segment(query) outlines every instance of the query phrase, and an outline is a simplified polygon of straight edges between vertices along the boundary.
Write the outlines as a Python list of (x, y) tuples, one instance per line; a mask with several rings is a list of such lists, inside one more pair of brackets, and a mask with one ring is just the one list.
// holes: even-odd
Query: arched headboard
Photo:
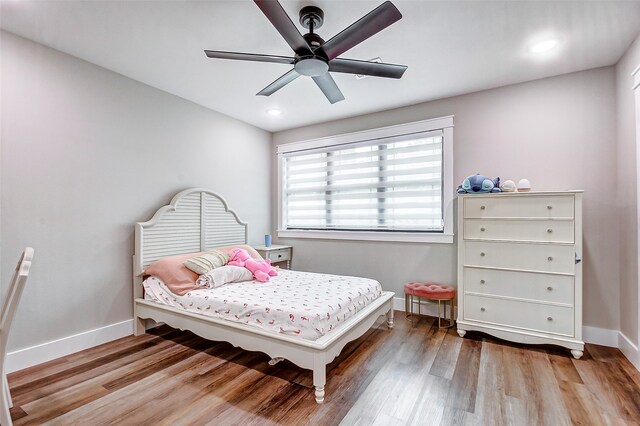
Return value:
[(160, 208), (149, 221), (135, 223), (135, 248), (133, 260), (134, 278), (134, 297), (141, 297), (141, 277), (144, 270), (151, 263), (163, 257), (208, 250), (215, 247), (247, 243), (248, 231), (248, 224), (239, 219), (235, 211), (231, 210), (226, 202), (222, 197), (207, 189), (199, 188), (193, 188), (184, 190), (175, 195), (169, 204)]

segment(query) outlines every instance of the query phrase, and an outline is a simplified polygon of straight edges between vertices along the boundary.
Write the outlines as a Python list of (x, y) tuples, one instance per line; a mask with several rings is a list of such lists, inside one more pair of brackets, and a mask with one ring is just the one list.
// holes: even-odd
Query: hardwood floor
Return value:
[(104, 424), (143, 425), (239, 424), (264, 425), (284, 424), (343, 425), (442, 425), (465, 424), (498, 425), (557, 425), (640, 424), (640, 374), (617, 349), (588, 344), (582, 360), (573, 360), (568, 350), (545, 346), (525, 346), (496, 340), (486, 335), (468, 333), (464, 339), (457, 336), (455, 329), (439, 330), (433, 318), (425, 317), (413, 328), (398, 312), (395, 330), (388, 330), (382, 319), (361, 338), (347, 346), (328, 371), (325, 404), (316, 404), (311, 386), (311, 373), (285, 361), (269, 367), (267, 355), (234, 348), (229, 344), (206, 341), (190, 333), (162, 327), (140, 337), (129, 337), (8, 375), (14, 402), (12, 416), (16, 425), (100, 425)]

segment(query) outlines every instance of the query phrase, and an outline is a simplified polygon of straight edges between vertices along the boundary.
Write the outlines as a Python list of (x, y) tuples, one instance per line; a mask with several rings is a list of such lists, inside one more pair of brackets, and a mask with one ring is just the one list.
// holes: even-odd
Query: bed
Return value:
[(178, 193), (169, 204), (160, 208), (149, 221), (135, 224), (135, 249), (133, 260), (134, 334), (140, 335), (145, 333), (150, 320), (183, 330), (188, 330), (205, 338), (216, 341), (225, 341), (249, 351), (259, 351), (265, 353), (275, 360), (286, 359), (299, 366), (313, 371), (313, 384), (317, 403), (324, 402), (327, 365), (338, 356), (346, 344), (363, 335), (377, 320), (381, 315), (386, 315), (387, 326), (393, 329), (393, 292), (381, 291), (379, 295), (357, 310), (355, 314), (336, 325), (316, 339), (307, 338), (257, 327), (252, 325), (189, 311), (176, 306), (159, 303), (151, 298), (145, 299), (143, 283), (145, 267), (164, 257), (204, 251), (217, 247), (247, 244), (248, 227), (228, 205), (223, 198), (207, 189), (193, 188)]

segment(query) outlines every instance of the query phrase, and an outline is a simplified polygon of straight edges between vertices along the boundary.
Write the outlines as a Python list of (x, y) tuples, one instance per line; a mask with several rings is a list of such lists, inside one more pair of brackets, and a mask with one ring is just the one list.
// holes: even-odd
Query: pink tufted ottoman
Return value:
[[(440, 305), (442, 301), (449, 301), (450, 307), (450, 317), (447, 328), (453, 327), (453, 302), (457, 291), (453, 287), (429, 282), (411, 282), (404, 285), (405, 299), (405, 316), (408, 320), (410, 317), (413, 327), (413, 313), (414, 297), (418, 297), (418, 315), (420, 315), (420, 307), (422, 298), (432, 301), (438, 301), (438, 324), (439, 328), (444, 328), (441, 326)], [(444, 319), (446, 319), (446, 303), (444, 306)]]

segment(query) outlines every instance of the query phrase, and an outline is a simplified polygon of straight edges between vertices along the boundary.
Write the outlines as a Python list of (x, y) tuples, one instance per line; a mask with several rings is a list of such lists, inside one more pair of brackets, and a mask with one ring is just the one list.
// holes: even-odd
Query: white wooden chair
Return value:
[(34, 252), (33, 248), (27, 247), (24, 251), (13, 275), (10, 286), (6, 295), (0, 317), (0, 368), (2, 383), (0, 387), (0, 402), (1, 406), (0, 415), (0, 425), (5, 426), (12, 426), (12, 421), (9, 409), (13, 406), (5, 371), (5, 362), (8, 337), (18, 304), (25, 284), (27, 280)]

